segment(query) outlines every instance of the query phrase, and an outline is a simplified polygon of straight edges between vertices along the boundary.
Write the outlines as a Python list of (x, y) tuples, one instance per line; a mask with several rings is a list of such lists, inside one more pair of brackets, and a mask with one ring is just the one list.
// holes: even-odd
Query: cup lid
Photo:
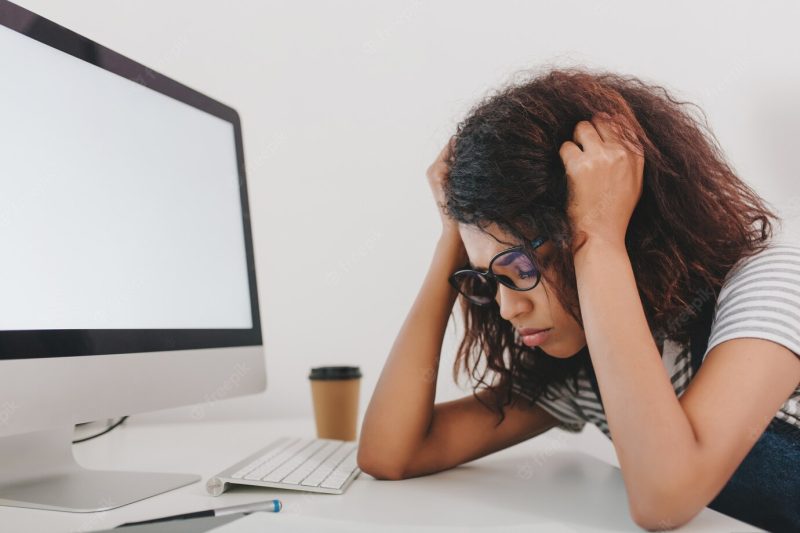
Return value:
[(351, 379), (363, 377), (358, 366), (326, 366), (324, 367), (320, 367), (312, 368), (308, 379), (327, 380)]

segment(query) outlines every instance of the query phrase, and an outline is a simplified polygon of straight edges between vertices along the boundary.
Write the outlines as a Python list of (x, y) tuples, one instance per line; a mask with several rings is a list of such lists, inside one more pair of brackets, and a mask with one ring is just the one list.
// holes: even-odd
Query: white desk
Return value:
[[(417, 525), (481, 526), (531, 524), (531, 531), (538, 531), (534, 524), (557, 521), (576, 531), (643, 531), (630, 520), (622, 477), (614, 454), (592, 452), (591, 437), (586, 431), (576, 435), (555, 429), (518, 445), (444, 472), (401, 481), (380, 481), (362, 472), (342, 496), (273, 489), (236, 488), (215, 499), (205, 493), (205, 480), (263, 446), (272, 438), (283, 435), (316, 437), (313, 419), (294, 419), (142, 425), (133, 418), (110, 433), (74, 447), (77, 460), (88, 468), (152, 471), (187, 472), (201, 474), (203, 481), (111, 511), (85, 514), (0, 507), (0, 530), (4, 532), (74, 532), (110, 528), (122, 523), (199, 510), (277, 498), (283, 502), (283, 513), (296, 513), (310, 516), (381, 523)], [(750, 532), (758, 529), (707, 508), (681, 531)]]

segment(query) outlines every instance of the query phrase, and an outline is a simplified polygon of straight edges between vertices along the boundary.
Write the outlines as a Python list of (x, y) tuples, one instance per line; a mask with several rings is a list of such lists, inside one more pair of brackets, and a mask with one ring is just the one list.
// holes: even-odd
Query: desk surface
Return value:
[[(572, 435), (557, 428), (520, 444), (447, 471), (407, 480), (383, 481), (362, 473), (342, 496), (285, 490), (241, 487), (232, 489), (216, 499), (205, 492), (206, 479), (260, 448), (277, 436), (316, 437), (313, 420), (306, 418), (172, 424), (138, 424), (133, 419), (108, 434), (74, 447), (77, 460), (87, 468), (198, 473), (203, 481), (107, 512), (82, 514), (0, 507), (0, 522), (2, 531), (50, 532), (87, 531), (110, 528), (126, 522), (274, 498), (282, 500), (284, 513), (399, 525), (497, 526), (530, 525), (558, 522), (575, 531), (642, 531), (630, 519), (622, 477), (614, 454), (599, 448), (586, 431)], [(707, 508), (679, 531), (750, 532), (758, 529)]]

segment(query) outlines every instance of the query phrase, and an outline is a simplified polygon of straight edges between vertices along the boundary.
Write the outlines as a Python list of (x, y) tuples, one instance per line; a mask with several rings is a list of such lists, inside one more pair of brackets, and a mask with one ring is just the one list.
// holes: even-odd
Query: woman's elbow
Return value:
[(636, 525), (648, 531), (667, 531), (681, 527), (688, 523), (701, 512), (705, 506), (699, 506), (691, 502), (687, 501), (686, 494), (662, 492), (650, 498), (639, 498), (630, 502), (630, 511), (632, 519)]
[(686, 524), (690, 520), (675, 520), (667, 518), (659, 518), (655, 515), (654, 517), (632, 513), (632, 519), (636, 525), (645, 530), (654, 532), (667, 531), (679, 528)]
[(357, 456), (357, 464), (360, 470), (378, 480), (399, 480), (404, 479), (404, 470), (391, 465), (382, 464), (381, 462), (371, 461), (359, 453)]

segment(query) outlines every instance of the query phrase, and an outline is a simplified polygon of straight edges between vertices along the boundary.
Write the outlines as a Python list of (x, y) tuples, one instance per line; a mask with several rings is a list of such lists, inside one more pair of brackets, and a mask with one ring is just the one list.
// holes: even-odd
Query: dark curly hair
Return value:
[[(740, 259), (763, 250), (772, 235), (771, 220), (779, 220), (760, 197), (737, 176), (723, 154), (699, 107), (674, 99), (666, 89), (630, 76), (572, 68), (547, 70), (495, 92), (479, 103), (457, 127), (448, 178), (444, 184), (447, 214), (459, 222), (483, 230), (492, 223), (524, 244), (541, 234), (553, 241), (555, 253), (541, 269), (560, 302), (582, 327), (573, 260), (574, 237), (567, 215), (567, 180), (558, 148), (572, 137), (577, 122), (608, 112), (645, 150), (643, 193), (632, 215), (625, 240), (648, 324), (658, 341), (670, 339), (686, 347), (690, 330), (699, 317), (698, 296), (717, 295), (729, 269)], [(536, 399), (549, 391), (549, 386), (572, 378), (576, 389), (578, 370), (592, 364), (586, 347), (573, 357), (561, 359), (522, 344), (511, 324), (500, 317), (498, 304), (475, 306), (460, 297), (465, 331), (454, 362), (453, 377), (457, 383), (461, 369), (475, 380), (473, 394), (482, 385), (492, 390), (501, 423), (505, 415), (502, 407), (517, 399), (511, 386), (517, 382)], [(485, 368), (479, 372), (479, 363), (485, 359)]]

